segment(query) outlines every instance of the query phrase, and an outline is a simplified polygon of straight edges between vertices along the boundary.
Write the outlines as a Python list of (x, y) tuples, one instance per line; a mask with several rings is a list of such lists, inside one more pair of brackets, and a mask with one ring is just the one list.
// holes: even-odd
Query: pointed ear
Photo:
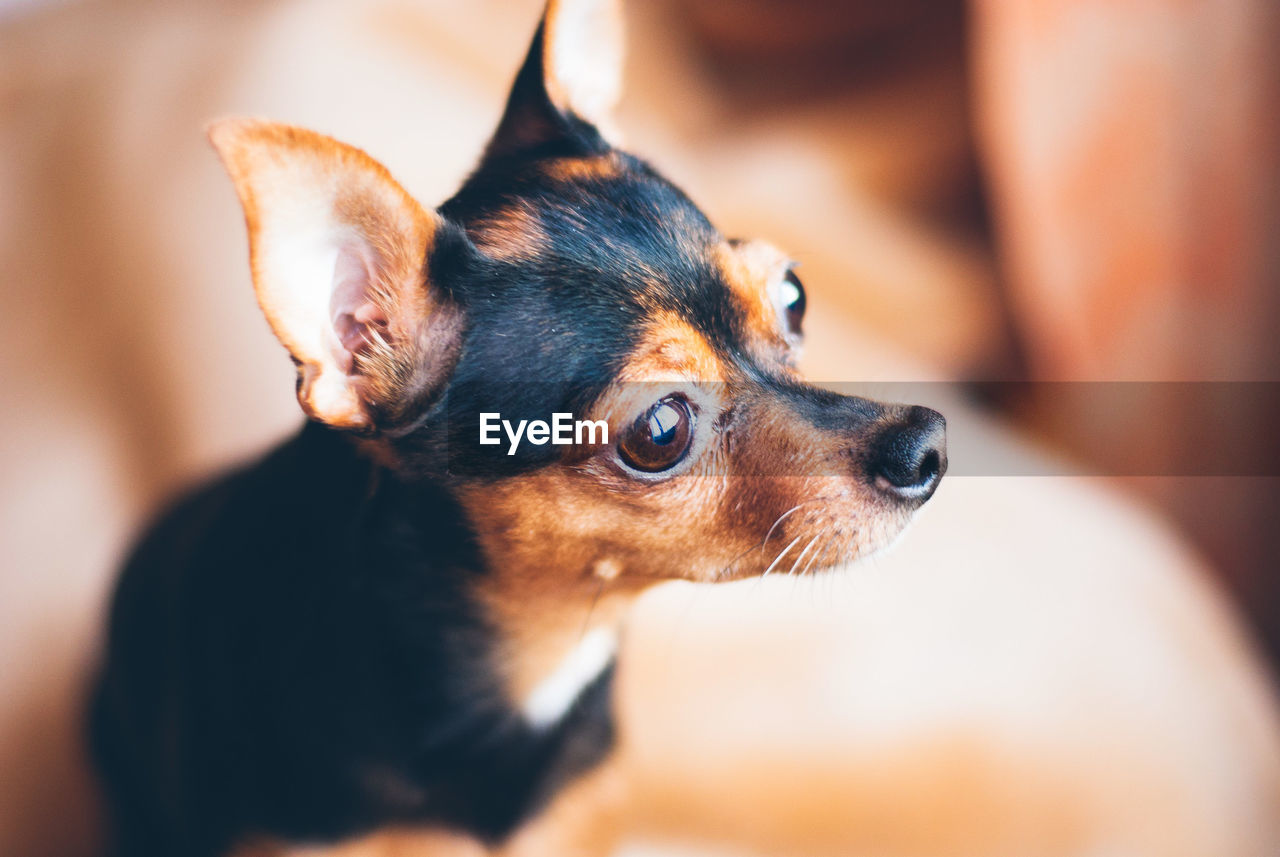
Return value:
[(459, 337), (457, 313), (430, 281), (426, 259), (449, 227), (437, 213), (425, 211), (397, 184), (384, 167), (359, 150), (305, 129), (257, 120), (227, 119), (210, 125), (209, 136), (233, 180), (246, 216), (254, 290), (274, 333), (290, 352), (298, 369), (297, 397), (308, 416), (336, 427), (368, 430), (401, 417), (406, 409), (442, 383), (452, 368)]
[(602, 148), (606, 139), (616, 139), (610, 116), (621, 92), (624, 51), (623, 21), (620, 0), (549, 0), (528, 54), (514, 84), (501, 122), (486, 152), (486, 157), (499, 157), (560, 140), (583, 140)]

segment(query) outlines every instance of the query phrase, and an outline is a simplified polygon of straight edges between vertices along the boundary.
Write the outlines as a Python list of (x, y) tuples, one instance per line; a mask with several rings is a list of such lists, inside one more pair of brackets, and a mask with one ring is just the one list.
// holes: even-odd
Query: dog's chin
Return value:
[(850, 566), (886, 554), (897, 546), (914, 520), (916, 512), (903, 509), (864, 518), (837, 514), (815, 514), (802, 530), (792, 530), (782, 537), (775, 533), (767, 540), (768, 548), (760, 546), (719, 566), (691, 572), (684, 579), (702, 583), (724, 582), (765, 577), (797, 577)]
[(916, 519), (916, 512), (907, 515), (895, 531), (887, 535), (882, 542), (863, 554), (848, 561), (843, 565), (848, 565), (860, 560), (866, 560), (882, 558), (895, 551), (903, 541), (906, 534), (912, 527)]
[(857, 554), (848, 558), (841, 565), (846, 566), (869, 560), (881, 559), (896, 551), (916, 522), (924, 507), (924, 505), (910, 510), (905, 510), (896, 516), (896, 520), (883, 526), (877, 534), (876, 538)]

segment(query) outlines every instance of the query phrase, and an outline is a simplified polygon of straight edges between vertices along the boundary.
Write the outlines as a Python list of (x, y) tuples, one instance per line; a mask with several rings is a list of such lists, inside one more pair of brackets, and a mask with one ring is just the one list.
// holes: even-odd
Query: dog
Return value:
[(306, 427), (268, 456), (185, 497), (140, 541), (119, 582), (91, 721), (95, 756), (111, 809), (117, 854), (216, 857), (262, 842), (335, 844), (387, 828), (441, 829), (498, 849), (561, 792), (600, 765), (614, 739), (609, 697), (621, 620), (635, 595), (663, 579), (714, 581), (807, 570), (871, 554), (893, 541), (946, 472), (945, 419), (935, 411), (838, 395), (804, 383), (795, 368), (806, 308), (805, 291), (786, 255), (764, 242), (724, 238), (685, 195), (645, 162), (615, 146), (607, 115), (619, 91), (620, 21), (614, 3), (551, 0), (480, 165), (438, 210), (425, 210), (368, 154), (312, 131), (259, 120), (223, 119), (209, 133), (243, 203), (256, 296), (271, 327), (293, 359)]

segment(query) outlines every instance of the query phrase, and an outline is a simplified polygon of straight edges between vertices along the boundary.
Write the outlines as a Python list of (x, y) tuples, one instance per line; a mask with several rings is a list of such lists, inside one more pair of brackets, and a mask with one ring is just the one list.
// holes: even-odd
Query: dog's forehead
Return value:
[(484, 259), (478, 274), (461, 285), (461, 300), (470, 319), (468, 339), (455, 378), (461, 387), (503, 399), (508, 409), (537, 392), (539, 400), (588, 402), (617, 380), (678, 374), (721, 377), (728, 368), (761, 353), (760, 342), (774, 335), (775, 318), (761, 322), (765, 278), (754, 276), (751, 254), (724, 238), (684, 193), (638, 158), (614, 150), (482, 167), (440, 211), (463, 228)]
[(508, 280), (512, 288), (541, 289), (596, 302), (612, 301), (649, 307), (696, 307), (724, 286), (715, 254), (722, 237), (684, 193), (637, 158), (615, 151), (581, 156), (552, 157), (505, 164), (478, 172), (442, 210), (449, 217), (462, 224), (478, 248), (490, 259), (520, 271)]

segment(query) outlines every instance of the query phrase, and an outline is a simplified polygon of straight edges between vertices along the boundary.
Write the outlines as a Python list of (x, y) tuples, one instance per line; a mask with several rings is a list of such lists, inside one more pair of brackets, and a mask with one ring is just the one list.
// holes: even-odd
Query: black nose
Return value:
[(942, 415), (928, 408), (916, 406), (906, 411), (902, 419), (885, 429), (875, 443), (869, 463), (869, 472), (875, 483), (882, 491), (906, 500), (922, 502), (932, 494), (946, 469), (945, 420)]

